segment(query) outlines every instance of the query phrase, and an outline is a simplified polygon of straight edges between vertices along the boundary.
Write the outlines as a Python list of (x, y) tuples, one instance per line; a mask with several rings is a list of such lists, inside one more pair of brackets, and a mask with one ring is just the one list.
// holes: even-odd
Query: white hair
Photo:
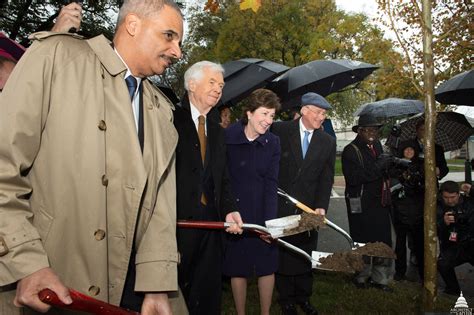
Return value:
[(124, 0), (119, 12), (116, 26), (119, 26), (124, 20), (127, 14), (134, 13), (141, 17), (147, 17), (157, 13), (162, 10), (165, 5), (169, 6), (177, 11), (182, 16), (181, 10), (179, 6), (172, 0)]
[(189, 90), (189, 82), (193, 80), (198, 81), (203, 78), (203, 72), (205, 68), (209, 68), (211, 71), (218, 72), (222, 73), (224, 76), (224, 69), (221, 64), (216, 63), (208, 61), (201, 61), (194, 64), (190, 67), (187, 70), (184, 75), (184, 86), (187, 91)]

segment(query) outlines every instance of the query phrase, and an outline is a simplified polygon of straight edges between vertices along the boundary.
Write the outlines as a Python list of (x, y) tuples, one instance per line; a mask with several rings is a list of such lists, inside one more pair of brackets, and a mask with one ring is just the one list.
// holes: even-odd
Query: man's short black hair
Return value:
[(442, 193), (444, 192), (451, 193), (459, 193), (460, 188), (458, 183), (457, 183), (453, 181), (447, 181), (442, 183), (439, 190), (441, 194)]

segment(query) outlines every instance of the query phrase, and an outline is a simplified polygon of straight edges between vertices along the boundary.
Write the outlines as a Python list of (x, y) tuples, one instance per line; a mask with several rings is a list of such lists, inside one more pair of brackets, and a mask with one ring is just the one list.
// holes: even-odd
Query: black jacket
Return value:
[[(344, 148), (342, 155), (342, 168), (346, 184), (345, 191), (350, 233), (354, 241), (363, 243), (380, 241), (392, 246), (391, 235), (390, 206), (387, 200), (383, 206), (382, 201), (382, 190), (384, 178), (384, 173), (375, 166), (377, 158), (372, 155), (367, 145), (359, 135), (351, 143)], [(361, 193), (362, 213), (353, 214), (350, 210), (349, 197), (359, 197)], [(377, 157), (382, 153), (382, 148), (381, 144), (378, 140), (374, 145)], [(356, 150), (354, 146), (358, 148), (362, 158), (362, 164), (359, 160)]]
[[(311, 208), (324, 208), (327, 212), (334, 178), (334, 171), (336, 147), (336, 140), (321, 129), (314, 130), (305, 159), (302, 158), (301, 139), (299, 131), (299, 120), (273, 123), (272, 132), (280, 138), (281, 151), (278, 186), (290, 195)], [(303, 258), (287, 250), (280, 248), (280, 258), (279, 273), (290, 275), (302, 274), (311, 270), (311, 264)], [(286, 240), (309, 253), (316, 249), (317, 239), (317, 232), (313, 231), (283, 238)], [(291, 203), (279, 196), (278, 217), (286, 216), (302, 212)]]

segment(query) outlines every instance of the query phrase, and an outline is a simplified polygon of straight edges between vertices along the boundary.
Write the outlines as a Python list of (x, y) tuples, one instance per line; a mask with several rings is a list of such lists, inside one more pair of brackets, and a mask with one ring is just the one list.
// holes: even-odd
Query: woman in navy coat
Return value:
[[(272, 91), (264, 89), (258, 89), (251, 94), (248, 104), (244, 110), (242, 119), (226, 129), (227, 163), (231, 181), (231, 187), (241, 215), (244, 222), (265, 225), (265, 220), (277, 218), (277, 186), (280, 152), (279, 138), (269, 131), (276, 112), (280, 107), (279, 99)], [(241, 235), (228, 235), (223, 270), (225, 275), (231, 277), (231, 283), (237, 314), (245, 314), (247, 278), (256, 275), (258, 280), (261, 314), (269, 314), (274, 284), (274, 273), (277, 269), (278, 261), (278, 254), (276, 245), (267, 243), (251, 232), (245, 232)]]

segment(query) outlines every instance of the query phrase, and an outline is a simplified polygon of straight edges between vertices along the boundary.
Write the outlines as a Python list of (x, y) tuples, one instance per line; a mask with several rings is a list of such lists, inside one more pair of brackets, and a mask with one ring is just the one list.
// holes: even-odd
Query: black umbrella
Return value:
[[(435, 131), (435, 143), (436, 143), (442, 146), (445, 152), (460, 149), (469, 137), (474, 134), (474, 130), (464, 115), (454, 112), (437, 112), (437, 121)], [(418, 121), (425, 119), (424, 114), (420, 114), (407, 120), (401, 124), (401, 134), (399, 138), (400, 142), (406, 140), (416, 138), (416, 125)], [(397, 138), (389, 134), (387, 141), (389, 145), (397, 143)]]
[(155, 81), (155, 84), (168, 98), (172, 103), (176, 105), (180, 101), (176, 94), (171, 87), (168, 86), (162, 83), (156, 83)]
[(360, 116), (365, 114), (369, 114), (374, 116), (378, 118), (386, 118), (397, 117), (420, 113), (424, 113), (424, 102), (417, 100), (404, 99), (396, 98), (388, 98), (380, 101), (369, 103), (364, 104), (355, 111), (354, 116)]
[(276, 77), (290, 68), (287, 66), (267, 60), (251, 58), (247, 58), (228, 62), (222, 65), (225, 69), (224, 76), (225, 84), (220, 104), (224, 104), (230, 106), (234, 105), (249, 95), (254, 90), (265, 86)]
[(349, 60), (333, 59), (335, 60), (317, 60), (292, 68), (282, 75), (276, 78), (268, 87), (276, 92), (282, 100), (286, 108), (300, 105), (300, 96), (308, 92), (315, 92), (323, 96), (336, 92), (351, 84), (361, 81), (379, 67), (367, 63)]
[(435, 93), (435, 97), (438, 102), (445, 104), (452, 104), (461, 105), (474, 106), (474, 70), (472, 69), (457, 75), (450, 79), (444, 82), (436, 89)]

